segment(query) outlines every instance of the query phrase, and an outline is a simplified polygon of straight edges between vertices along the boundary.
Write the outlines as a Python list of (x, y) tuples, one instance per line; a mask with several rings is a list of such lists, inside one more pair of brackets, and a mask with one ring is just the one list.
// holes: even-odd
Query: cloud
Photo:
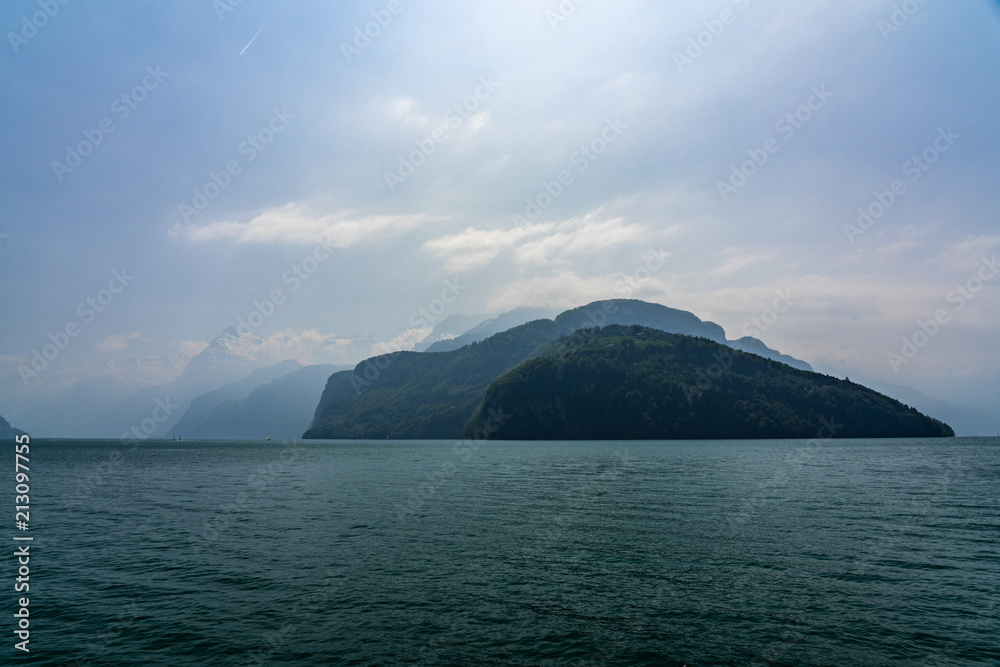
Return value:
[(97, 351), (125, 351), (128, 347), (127, 341), (137, 339), (142, 336), (138, 331), (131, 334), (127, 335), (110, 335), (96, 345)]
[(400, 231), (414, 227), (430, 220), (427, 216), (419, 215), (402, 216), (384, 215), (354, 216), (349, 210), (320, 216), (310, 213), (306, 207), (292, 202), (283, 206), (266, 209), (248, 222), (217, 221), (200, 226), (191, 224), (176, 225), (169, 231), (172, 236), (185, 238), (191, 242), (200, 243), (224, 240), (250, 244), (312, 244), (323, 238), (331, 245), (341, 248), (351, 246), (378, 235)]
[(636, 273), (630, 275), (619, 272), (596, 276), (582, 276), (567, 268), (544, 276), (538, 276), (510, 283), (496, 296), (489, 301), (488, 308), (491, 312), (502, 312), (522, 306), (561, 309), (570, 309), (598, 300), (621, 298), (642, 298), (646, 300), (660, 302), (672, 289), (664, 279), (656, 276)]
[(1000, 244), (1000, 235), (985, 235), (967, 236), (956, 242), (942, 248), (936, 260), (948, 268), (955, 271), (968, 271), (977, 267), (984, 257), (989, 257), (996, 253), (996, 249)]
[(571, 254), (595, 252), (625, 243), (642, 242), (647, 236), (648, 227), (626, 222), (624, 217), (601, 219), (601, 209), (561, 222), (532, 223), (511, 228), (487, 230), (468, 228), (460, 233), (425, 242), (423, 249), (446, 261), (446, 268), (451, 271), (467, 271), (483, 267), (505, 251), (513, 250), (513, 259), (522, 266), (543, 266)]
[(426, 242), (422, 248), (439, 258), (446, 259), (446, 268), (451, 271), (466, 271), (482, 267), (488, 263), (502, 252), (515, 246), (524, 238), (544, 233), (554, 228), (554, 223), (542, 223), (518, 226), (510, 229), (485, 230), (469, 228), (457, 234)]
[(415, 345), (423, 340), (433, 332), (433, 328), (426, 328), (422, 329), (410, 329), (393, 339), (389, 341), (372, 345), (371, 350), (371, 355), (375, 356), (403, 350), (412, 350)]
[[(721, 278), (728, 277), (736, 273), (749, 266), (766, 262), (777, 257), (776, 253), (771, 252), (757, 255), (745, 255), (733, 257), (715, 269), (709, 272), (708, 276), (714, 278)], [(723, 252), (728, 254), (734, 249), (730, 248)]]
[(369, 356), (373, 341), (370, 335), (346, 336), (332, 333), (326, 334), (314, 329), (304, 331), (300, 334), (295, 333), (291, 328), (277, 332), (264, 340), (255, 350), (256, 361), (271, 364), (291, 359), (303, 365), (326, 364), (353, 364)]
[(635, 224), (625, 224), (623, 216), (601, 221), (596, 219), (596, 212), (586, 216), (575, 218), (560, 224), (554, 232), (539, 240), (528, 242), (515, 251), (515, 260), (520, 264), (545, 265), (553, 259), (573, 253), (587, 253), (605, 249), (625, 243), (641, 242), (645, 239), (647, 227)]

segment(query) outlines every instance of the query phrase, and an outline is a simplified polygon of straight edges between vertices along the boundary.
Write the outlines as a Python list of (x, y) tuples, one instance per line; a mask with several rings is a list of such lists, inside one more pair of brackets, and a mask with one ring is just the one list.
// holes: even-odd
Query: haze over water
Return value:
[(34, 441), (33, 607), (32, 664), (171, 665), (281, 664), (764, 665), (819, 664), (972, 665), (1000, 661), (1000, 523), (1000, 438), (915, 440), (518, 443), (420, 442), (157, 442), (133, 450), (112, 441)]

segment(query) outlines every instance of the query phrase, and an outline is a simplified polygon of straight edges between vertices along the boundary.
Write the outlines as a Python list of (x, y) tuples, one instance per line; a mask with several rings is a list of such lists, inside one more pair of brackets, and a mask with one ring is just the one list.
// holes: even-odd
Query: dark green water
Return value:
[[(102, 665), (402, 664), (465, 665), (1000, 665), (1000, 439), (933, 440), (530, 443), (395, 442), (263, 443), (154, 442), (135, 449), (116, 442), (32, 442), (31, 654), (14, 652), (11, 621), (3, 664)], [(6, 555), (3, 575), (12, 583), (18, 565)], [(3, 608), (13, 611), (16, 595), (4, 584)]]

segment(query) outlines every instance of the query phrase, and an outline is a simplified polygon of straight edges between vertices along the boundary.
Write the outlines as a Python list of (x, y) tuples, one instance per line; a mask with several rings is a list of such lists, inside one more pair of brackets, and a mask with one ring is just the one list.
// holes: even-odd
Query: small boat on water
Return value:
[(269, 433), (268, 433), (266, 437), (266, 441), (271, 441), (271, 437)]

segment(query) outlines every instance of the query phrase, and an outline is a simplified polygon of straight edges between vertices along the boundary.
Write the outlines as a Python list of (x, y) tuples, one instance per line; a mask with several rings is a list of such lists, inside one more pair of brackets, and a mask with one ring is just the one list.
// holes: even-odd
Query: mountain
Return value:
[(768, 347), (761, 340), (751, 337), (744, 337), (739, 339), (726, 341), (726, 345), (732, 348), (740, 351), (758, 355), (771, 360), (780, 362), (800, 370), (809, 371), (814, 371), (811, 365), (806, 362), (781, 353)]
[[(186, 411), (194, 398), (227, 384), (245, 378), (262, 364), (256, 360), (256, 351), (263, 343), (262, 339), (251, 333), (240, 333), (233, 327), (229, 327), (204, 350), (193, 357), (179, 377), (168, 383), (140, 389), (100, 413), (92, 422), (92, 432), (86, 435), (93, 437), (122, 437), (126, 434), (139, 432), (145, 437), (161, 437), (170, 433), (176, 423)], [(76, 436), (85, 435), (78, 432)]]
[[(175, 427), (177, 432), (188, 438), (215, 438), (260, 439), (269, 433), (273, 439), (298, 439), (309, 426), (314, 415), (313, 406), (331, 374), (345, 367), (331, 365), (315, 365), (303, 367), (259, 385), (241, 395), (237, 388), (245, 388), (248, 380), (258, 375), (259, 371), (246, 380), (228, 385), (192, 401), (189, 409)], [(224, 394), (230, 397), (218, 401)], [(210, 399), (213, 405), (206, 405)]]
[[(726, 340), (724, 328), (712, 322), (703, 321), (692, 313), (638, 300), (616, 299), (596, 302), (564, 312), (555, 318), (567, 335), (580, 328), (599, 327), (612, 324), (628, 326), (637, 325), (653, 328), (672, 333), (704, 337), (742, 351), (749, 352), (805, 370), (813, 370), (809, 364), (772, 349), (756, 338), (745, 337), (732, 341)], [(430, 345), (426, 351), (433, 352), (453, 350), (470, 343), (484, 340), (490, 336), (535, 319), (550, 318), (554, 311), (535, 308), (520, 308), (484, 322), (461, 336)]]
[(316, 410), (314, 424), (302, 437), (309, 439), (376, 438), (386, 437), (424, 439), (457, 437), (494, 379), (527, 358), (541, 345), (552, 341), (560, 335), (560, 328), (551, 320), (538, 320), (495, 335), (484, 341), (446, 352), (399, 352), (366, 360), (352, 370), (333, 374), (328, 381)]
[(912, 406), (922, 412), (950, 424), (958, 436), (990, 436), (1000, 433), (1000, 416), (985, 410), (960, 406), (929, 396), (907, 386), (872, 381), (862, 376), (852, 378), (858, 383)]
[(192, 437), (208, 437), (195, 432), (195, 425), (221, 405), (241, 401), (251, 394), (256, 389), (265, 384), (302, 368), (300, 364), (290, 359), (277, 364), (253, 371), (249, 376), (200, 395), (192, 399), (188, 408), (173, 427), (175, 432)]
[(418, 352), (427, 350), (430, 346), (438, 342), (451, 340), (477, 326), (487, 319), (487, 315), (470, 315), (454, 314), (449, 316), (436, 325), (430, 334), (414, 346), (413, 350)]
[(713, 341), (636, 326), (626, 327), (612, 325), (600, 330), (581, 330), (503, 375), (488, 388), (485, 399), (465, 429), (465, 436), (506, 440), (693, 439), (950, 437), (955, 434), (949, 426), (897, 401), (858, 384), (802, 370), (752, 354), (737, 351)]
[[(542, 346), (579, 329), (605, 326), (611, 324), (629, 325), (638, 324), (668, 332), (703, 337), (719, 343), (726, 343), (725, 332), (719, 325), (701, 320), (691, 313), (641, 301), (620, 299), (597, 302), (561, 313), (554, 320), (537, 319), (452, 350), (438, 350), (440, 343), (433, 344), (425, 353), (401, 352), (365, 360), (354, 369), (331, 376), (316, 409), (313, 424), (303, 438), (362, 438), (390, 436), (400, 438), (457, 438), (473, 412), (483, 399), (488, 386), (502, 374), (539, 352)], [(521, 310), (508, 315), (514, 319), (532, 315), (531, 311)], [(762, 344), (763, 350), (779, 355)]]
[(474, 342), (478, 342), (498, 333), (534, 320), (543, 319), (550, 319), (559, 312), (551, 309), (522, 307), (482, 321), (472, 328), (464, 331), (460, 336), (442, 339), (426, 347), (426, 351), (439, 352), (454, 350)]
[(25, 432), (19, 429), (12, 427), (10, 423), (2, 416), (0, 416), (0, 440), (12, 440), (21, 435), (25, 435)]
[(148, 386), (125, 382), (113, 376), (103, 376), (78, 382), (37, 405), (16, 415), (18, 422), (38, 437), (58, 438), (79, 437), (98, 437), (108, 434), (101, 431), (100, 423), (105, 412), (137, 391)]

